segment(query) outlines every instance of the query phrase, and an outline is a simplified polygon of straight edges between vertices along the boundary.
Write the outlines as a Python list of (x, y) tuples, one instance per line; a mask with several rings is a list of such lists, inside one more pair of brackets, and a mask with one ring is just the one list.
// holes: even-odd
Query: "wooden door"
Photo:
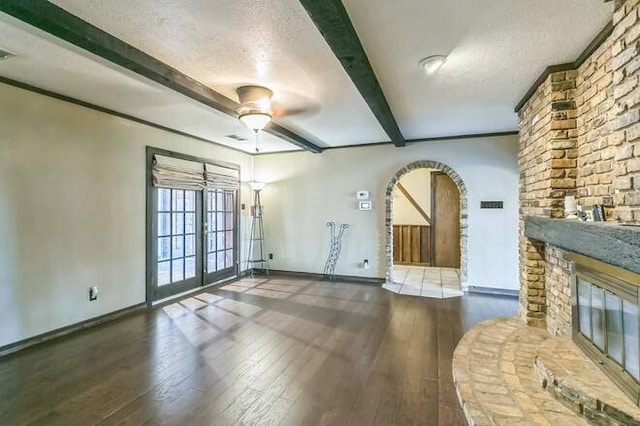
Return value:
[(431, 178), (432, 192), (432, 210), (431, 214), (432, 222), (434, 266), (441, 267), (460, 268), (460, 195), (456, 184), (445, 174), (441, 172), (432, 172)]

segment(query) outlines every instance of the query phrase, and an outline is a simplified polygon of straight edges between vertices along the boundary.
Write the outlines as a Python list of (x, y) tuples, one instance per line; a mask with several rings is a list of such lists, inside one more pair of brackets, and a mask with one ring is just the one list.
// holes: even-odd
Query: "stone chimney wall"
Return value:
[(614, 29), (612, 34), (611, 65), (613, 84), (613, 102), (612, 143), (615, 147), (615, 161), (613, 169), (615, 177), (614, 188), (615, 217), (619, 220), (640, 223), (640, 88), (639, 84), (640, 72), (640, 1), (636, 0), (616, 1), (617, 8), (613, 16)]
[(527, 238), (524, 234), (524, 217), (529, 215), (556, 218), (564, 218), (564, 196), (573, 194), (584, 207), (600, 204), (605, 204), (609, 220), (640, 223), (640, 0), (618, 0), (615, 5), (612, 33), (577, 67), (566, 66), (554, 67), (535, 92), (519, 111), (520, 144), (519, 149), (520, 189), (520, 315), (527, 324), (546, 328), (553, 335), (570, 333), (571, 329), (570, 270), (565, 251)]

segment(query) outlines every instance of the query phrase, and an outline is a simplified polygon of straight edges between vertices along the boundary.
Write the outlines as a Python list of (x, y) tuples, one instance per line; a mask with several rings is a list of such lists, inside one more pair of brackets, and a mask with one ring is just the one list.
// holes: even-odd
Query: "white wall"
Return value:
[[(182, 153), (240, 164), (243, 180), (250, 180), (251, 156), (170, 133), (8, 86), (0, 84), (0, 325), (0, 346), (136, 304), (145, 301), (145, 147), (149, 145)], [(98, 285), (101, 292), (98, 301), (89, 303), (87, 295), (89, 285)], [(250, 191), (246, 185), (242, 188), (242, 202), (250, 204)], [(243, 211), (243, 231), (248, 227), (248, 216)], [(240, 259), (247, 259), (244, 251)]]
[[(340, 261), (336, 269), (336, 274), (367, 277), (385, 277), (384, 195), (391, 177), (405, 165), (418, 160), (432, 160), (444, 163), (456, 170), (467, 185), (469, 208), (469, 246), (468, 285), (508, 289), (518, 289), (517, 245), (518, 225), (518, 195), (517, 136), (416, 143), (403, 148), (397, 148), (390, 145), (329, 150), (321, 154), (312, 154), (304, 152), (262, 155), (256, 158), (256, 174), (258, 179), (270, 182), (263, 191), (262, 201), (265, 206), (265, 228), (268, 252), (274, 252), (273, 269), (318, 273), (322, 272), (328, 249), (328, 236), (327, 221), (349, 224)], [(370, 190), (374, 205), (373, 211), (361, 211), (357, 210), (356, 190)], [(479, 208), (481, 200), (504, 200), (504, 210), (483, 210)], [(371, 261), (371, 270), (363, 270), (360, 265), (365, 257)]]
[[(414, 200), (429, 217), (431, 214), (431, 175), (432, 169), (418, 169), (409, 173), (402, 177), (399, 183), (406, 189)], [(394, 225), (413, 225), (430, 226), (426, 220), (417, 210), (408, 199), (401, 191), (395, 191), (393, 203), (393, 217)]]
[[(182, 153), (240, 164), (243, 180), (251, 179), (251, 156), (170, 133), (15, 88), (0, 84), (0, 325), (1, 346), (145, 301), (145, 147), (149, 145)], [(275, 254), (272, 269), (322, 273), (327, 253), (329, 220), (350, 225), (336, 274), (375, 277), (384, 277), (384, 193), (390, 177), (405, 164), (421, 159), (440, 161), (456, 169), (469, 189), (469, 285), (517, 289), (517, 138), (509, 137), (412, 144), (404, 148), (385, 146), (329, 150), (322, 154), (298, 153), (255, 156), (256, 177), (271, 182), (263, 191), (268, 251)], [(366, 188), (373, 195), (374, 211), (358, 212), (355, 192)], [(505, 210), (479, 210), (479, 200), (504, 200)], [(102, 292), (97, 302), (87, 301), (88, 286), (97, 284)], [(250, 220), (247, 209), (242, 212), (244, 243)], [(243, 184), (242, 203), (251, 204), (249, 188)], [(367, 272), (360, 267), (363, 258), (368, 258), (373, 266)], [(247, 259), (244, 249), (240, 259)]]

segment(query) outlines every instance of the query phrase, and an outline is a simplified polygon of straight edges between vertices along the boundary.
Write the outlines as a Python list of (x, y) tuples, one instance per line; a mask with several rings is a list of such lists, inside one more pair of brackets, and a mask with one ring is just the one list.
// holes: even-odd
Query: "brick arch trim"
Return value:
[(465, 183), (455, 170), (444, 164), (436, 161), (426, 160), (421, 160), (408, 164), (396, 172), (390, 180), (385, 193), (385, 250), (386, 272), (386, 282), (390, 284), (393, 282), (392, 274), (393, 264), (393, 195), (398, 183), (403, 176), (417, 169), (425, 168), (434, 169), (441, 171), (450, 177), (454, 182), (458, 188), (460, 195), (460, 233), (461, 265), (460, 271), (462, 288), (466, 288), (467, 282), (468, 248), (468, 218), (467, 203), (468, 192)]

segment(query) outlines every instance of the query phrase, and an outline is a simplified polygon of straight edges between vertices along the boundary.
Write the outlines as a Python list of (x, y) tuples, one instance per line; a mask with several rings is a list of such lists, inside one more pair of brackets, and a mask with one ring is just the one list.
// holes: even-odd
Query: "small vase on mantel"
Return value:
[(575, 220), (573, 219), (578, 219), (577, 212), (577, 206), (575, 198), (575, 196), (566, 196), (564, 202), (564, 207), (566, 219)]

